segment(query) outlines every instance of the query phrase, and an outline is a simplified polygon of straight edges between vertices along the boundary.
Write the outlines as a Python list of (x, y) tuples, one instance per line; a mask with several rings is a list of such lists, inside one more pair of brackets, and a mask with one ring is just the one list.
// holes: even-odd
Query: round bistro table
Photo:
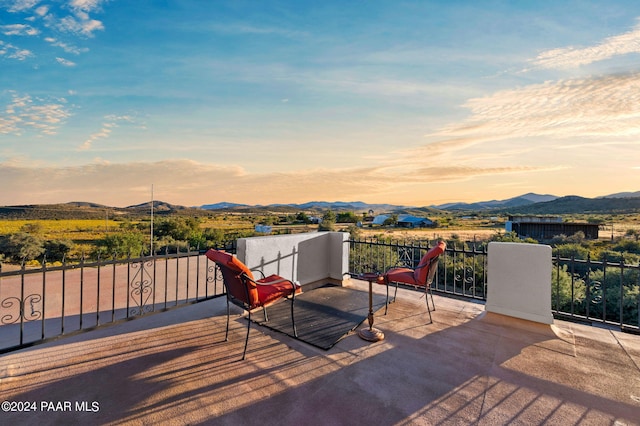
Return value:
[(373, 342), (379, 341), (384, 339), (384, 333), (378, 329), (373, 327), (374, 322), (373, 303), (373, 298), (372, 291), (374, 281), (378, 281), (381, 275), (375, 272), (361, 273), (357, 278), (368, 281), (369, 285), (369, 304), (368, 323), (369, 327), (360, 329), (358, 334), (362, 339)]

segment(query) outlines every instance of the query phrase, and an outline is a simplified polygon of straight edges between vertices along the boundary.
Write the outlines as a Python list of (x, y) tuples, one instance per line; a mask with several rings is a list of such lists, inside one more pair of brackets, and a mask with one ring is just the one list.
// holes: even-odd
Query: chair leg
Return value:
[(386, 286), (386, 296), (385, 307), (385, 311), (384, 315), (387, 315), (388, 308), (389, 302), (389, 284), (387, 281)]
[(385, 315), (386, 315), (388, 310), (388, 306), (390, 303), (394, 303), (396, 300), (398, 288), (398, 282), (395, 282), (395, 289), (393, 299), (392, 301), (389, 301), (389, 283), (386, 284), (386, 292), (385, 311)]
[(227, 297), (227, 315), (226, 328), (225, 337), (225, 341), (228, 341), (229, 326), (230, 320), (230, 311), (229, 300)]
[(297, 333), (297, 329), (295, 324), (294, 309), (294, 300), (296, 300), (292, 298), (290, 301), (291, 303), (291, 313), (292, 325), (293, 329), (294, 337), (298, 337)]
[(436, 310), (434, 301), (433, 296), (432, 290), (429, 286), (429, 293), (431, 298), (432, 306), (433, 307), (432, 310), (434, 311)]
[(250, 331), (251, 319), (251, 312), (249, 309), (248, 314), (247, 331), (245, 341), (244, 352), (243, 350), (242, 360), (245, 360), (246, 353), (247, 349)]
[[(429, 305), (429, 291), (428, 287), (425, 287), (425, 299), (429, 316), (430, 320), (430, 324), (431, 323), (433, 322), (432, 318), (431, 309)], [(435, 308), (434, 309), (435, 311)]]

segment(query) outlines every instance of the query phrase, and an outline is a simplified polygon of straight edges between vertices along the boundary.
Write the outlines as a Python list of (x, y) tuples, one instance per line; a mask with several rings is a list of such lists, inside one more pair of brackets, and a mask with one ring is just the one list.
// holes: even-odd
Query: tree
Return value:
[(4, 254), (6, 258), (8, 258), (15, 262), (27, 261), (34, 260), (41, 256), (45, 251), (43, 238), (38, 237), (24, 232), (21, 232), (0, 238), (0, 252)]
[(321, 231), (331, 231), (335, 230), (336, 216), (331, 210), (329, 210), (322, 216), (322, 221), (319, 225), (318, 230)]
[(300, 223), (309, 224), (312, 222), (308, 215), (304, 212), (301, 212), (297, 213), (295, 220)]
[(346, 231), (350, 233), (350, 238), (354, 240), (358, 240), (361, 236), (361, 229), (357, 226), (355, 224), (351, 224)]
[(21, 226), (20, 231), (24, 233), (35, 234), (40, 234), (43, 232), (44, 228), (41, 222), (28, 222)]
[(625, 236), (634, 237), (635, 241), (639, 241), (640, 239), (640, 231), (639, 231), (635, 229), (629, 229), (625, 232)]
[(622, 252), (627, 252), (636, 254), (640, 254), (640, 242), (631, 240), (622, 240), (616, 244), (611, 250)]
[(388, 226), (393, 226), (397, 225), (398, 221), (398, 214), (393, 214), (388, 217), (388, 218), (384, 220), (383, 225)]
[(64, 260), (66, 256), (71, 250), (73, 246), (73, 242), (66, 240), (51, 240), (45, 242), (44, 245), (45, 254), (47, 261), (60, 261)]
[(199, 231), (200, 225), (198, 219), (193, 218), (174, 217), (176, 218), (166, 218), (158, 221), (154, 226), (154, 235), (160, 237), (170, 236), (176, 240), (187, 241), (194, 232)]
[(336, 218), (336, 222), (341, 223), (357, 223), (359, 220), (358, 216), (356, 216), (354, 212), (345, 212), (343, 213), (339, 213)]
[(589, 254), (589, 250), (581, 245), (579, 244), (563, 244), (557, 246), (554, 250), (554, 255), (558, 255), (563, 258), (571, 258), (572, 256), (578, 259), (586, 259)]
[(145, 242), (145, 238), (140, 232), (122, 232), (109, 235), (97, 242), (98, 250), (100, 252), (105, 252), (108, 254), (117, 254), (124, 258), (129, 255), (136, 256), (142, 253)]

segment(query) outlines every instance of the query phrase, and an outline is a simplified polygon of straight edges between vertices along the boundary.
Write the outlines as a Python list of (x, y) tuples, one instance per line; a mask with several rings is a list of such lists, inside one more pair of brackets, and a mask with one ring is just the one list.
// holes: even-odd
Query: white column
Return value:
[(552, 249), (547, 245), (516, 243), (491, 242), (488, 246), (487, 299), (485, 311), (492, 312), (546, 324), (553, 324), (551, 305)]

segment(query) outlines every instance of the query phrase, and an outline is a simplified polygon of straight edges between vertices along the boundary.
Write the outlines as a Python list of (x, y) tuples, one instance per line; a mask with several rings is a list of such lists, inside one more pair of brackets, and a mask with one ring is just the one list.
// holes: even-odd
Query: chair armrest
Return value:
[(293, 297), (295, 297), (295, 295), (297, 288), (301, 288), (302, 287), (298, 286), (292, 281), (288, 279), (283, 278), (276, 280), (268, 282), (260, 282), (251, 278), (245, 274), (243, 272), (243, 277), (254, 285), (256, 286), (260, 285), (261, 286), (267, 286), (275, 284), (287, 282), (291, 284), (293, 292), (292, 293)]
[(250, 271), (254, 273), (257, 272), (263, 277), (261, 278), (265, 278), (264, 272), (262, 270), (258, 269), (253, 269)]

